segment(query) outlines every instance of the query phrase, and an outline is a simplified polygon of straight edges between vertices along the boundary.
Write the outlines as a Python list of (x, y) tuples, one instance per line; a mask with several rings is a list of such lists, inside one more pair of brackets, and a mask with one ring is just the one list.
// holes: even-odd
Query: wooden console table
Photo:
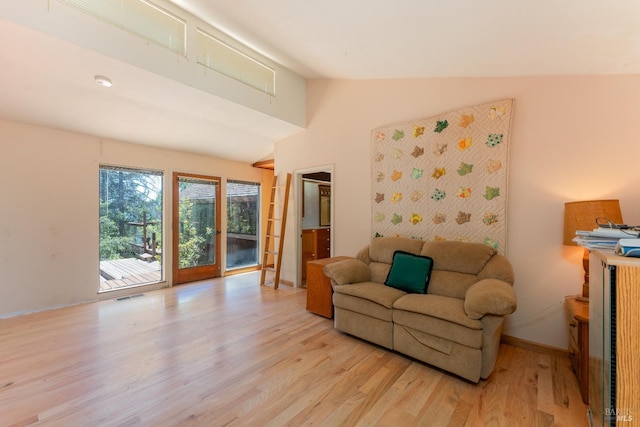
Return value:
[(330, 280), (322, 271), (325, 265), (344, 260), (350, 259), (350, 257), (342, 256), (336, 257), (313, 260), (307, 262), (307, 310), (316, 314), (329, 318), (333, 318), (333, 310), (332, 297), (333, 291)]

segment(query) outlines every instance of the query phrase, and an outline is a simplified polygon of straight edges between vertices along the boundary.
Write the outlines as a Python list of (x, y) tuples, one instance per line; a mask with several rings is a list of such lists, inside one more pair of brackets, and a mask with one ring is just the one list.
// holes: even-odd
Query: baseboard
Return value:
[(241, 268), (230, 270), (226, 270), (223, 275), (224, 277), (250, 272), (262, 270), (260, 265), (255, 265), (257, 266), (253, 266)]
[(502, 343), (529, 350), (550, 355), (568, 357), (569, 353), (568, 350), (566, 350), (538, 343), (519, 338), (506, 335), (501, 335), (501, 343)]

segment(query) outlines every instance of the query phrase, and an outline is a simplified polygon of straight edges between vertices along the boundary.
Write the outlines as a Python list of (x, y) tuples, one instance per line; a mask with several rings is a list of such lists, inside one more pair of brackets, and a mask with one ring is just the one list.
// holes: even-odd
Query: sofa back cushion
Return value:
[(427, 293), (463, 299), (468, 288), (479, 280), (487, 278), (494, 278), (503, 280), (510, 284), (514, 284), (514, 275), (511, 265), (507, 259), (499, 254), (491, 247), (481, 243), (475, 243), (451, 241), (432, 241), (426, 242), (404, 237), (380, 237), (372, 240), (371, 244), (358, 253), (358, 258), (369, 265), (371, 273), (371, 281), (383, 284), (388, 276), (393, 259), (394, 252), (398, 250), (429, 257), (433, 259), (433, 267)]
[(491, 247), (481, 243), (475, 243), (452, 241), (431, 241), (424, 243), (420, 254), (431, 257), (434, 261), (434, 269), (477, 275), (485, 266), (489, 260), (497, 252)]
[(425, 242), (405, 237), (380, 237), (373, 239), (369, 247), (369, 257), (370, 261), (369, 265), (371, 272), (371, 281), (378, 283), (384, 284), (389, 273), (395, 251), (400, 251), (407, 252), (412, 254), (419, 255), (424, 243)]
[(477, 276), (470, 274), (433, 269), (427, 292), (428, 294), (432, 294), (454, 298), (464, 299), (466, 292), (472, 285), (478, 281)]
[(392, 264), (381, 263), (377, 262), (370, 262), (369, 266), (371, 274), (371, 281), (376, 283), (383, 284), (388, 276)]
[(446, 296), (460, 299), (464, 299), (467, 289), (479, 280), (478, 276), (496, 253), (494, 249), (485, 244), (453, 241), (431, 241), (425, 242), (421, 251), (421, 255), (428, 256), (434, 260), (434, 264), (430, 282), (427, 292), (431, 294)]
[(369, 256), (372, 262), (377, 262), (389, 264), (392, 264), (394, 253), (397, 251), (407, 252), (415, 255), (419, 255), (424, 243), (423, 241), (413, 239), (404, 237), (379, 237), (372, 240), (369, 249)]

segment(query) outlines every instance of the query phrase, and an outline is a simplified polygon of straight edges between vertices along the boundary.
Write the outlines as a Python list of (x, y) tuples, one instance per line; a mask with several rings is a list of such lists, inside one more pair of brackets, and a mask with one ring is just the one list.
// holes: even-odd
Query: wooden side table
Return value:
[(341, 256), (308, 261), (307, 266), (307, 310), (313, 313), (329, 318), (333, 318), (333, 310), (332, 297), (333, 291), (330, 280), (322, 271), (325, 265), (344, 260), (350, 259), (350, 257)]
[(565, 301), (567, 310), (569, 325), (569, 354), (573, 370), (577, 377), (583, 402), (588, 404), (589, 388), (589, 301), (579, 301), (574, 297), (567, 297)]

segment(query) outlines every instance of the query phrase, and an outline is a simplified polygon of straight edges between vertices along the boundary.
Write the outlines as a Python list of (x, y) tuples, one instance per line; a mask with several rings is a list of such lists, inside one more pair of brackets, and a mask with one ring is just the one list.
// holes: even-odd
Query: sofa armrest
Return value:
[(363, 282), (369, 281), (371, 277), (369, 266), (365, 263), (357, 259), (350, 259), (346, 260), (340, 261), (326, 265), (323, 269), (323, 273), (338, 285)]
[(481, 319), (485, 314), (502, 315), (511, 314), (517, 309), (517, 298), (515, 292), (510, 284), (501, 280), (495, 279), (483, 279), (471, 286), (466, 292), (464, 304), (464, 309), (467, 316), (473, 319)]

